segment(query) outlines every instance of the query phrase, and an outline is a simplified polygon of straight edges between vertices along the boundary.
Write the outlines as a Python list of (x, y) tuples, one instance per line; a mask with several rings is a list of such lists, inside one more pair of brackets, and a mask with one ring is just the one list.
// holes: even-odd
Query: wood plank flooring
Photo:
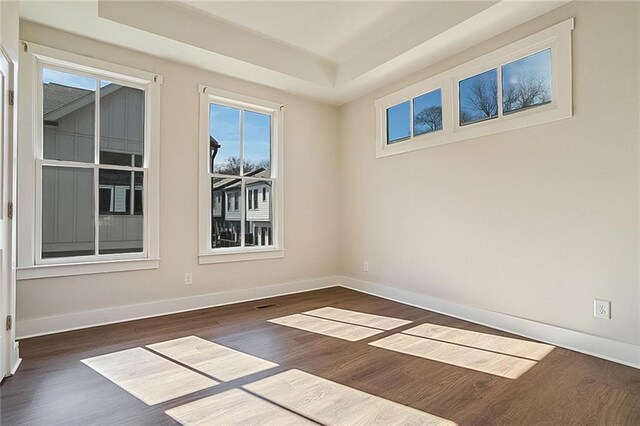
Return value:
[[(251, 392), (243, 387), (291, 370), (296, 370), (463, 425), (640, 425), (640, 370), (556, 347), (517, 379), (509, 379), (457, 366), (374, 347), (370, 343), (425, 323), (522, 340), (526, 339), (485, 327), (342, 288), (331, 288), (316, 291), (94, 328), (23, 340), (20, 344), (23, 362), (16, 376), (4, 380), (0, 388), (0, 424), (5, 425), (174, 425), (177, 421), (165, 412), (193, 402), (208, 403), (204, 398), (218, 396), (213, 402), (220, 400), (234, 401), (238, 392)], [(188, 336), (194, 336), (275, 363), (277, 367), (260, 371), (155, 405), (148, 405), (86, 366), (81, 360), (129, 349), (138, 348)], [(329, 307), (408, 320), (412, 323), (356, 341), (349, 341), (272, 323), (267, 320)], [(254, 306), (277, 302), (277, 307), (257, 311)]]

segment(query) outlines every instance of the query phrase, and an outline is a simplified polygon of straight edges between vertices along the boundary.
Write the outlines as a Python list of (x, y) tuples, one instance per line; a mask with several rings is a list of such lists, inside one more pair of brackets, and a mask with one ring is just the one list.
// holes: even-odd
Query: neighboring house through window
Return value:
[[(201, 172), (202, 186), (200, 212), (200, 263), (210, 263), (282, 256), (282, 192), (272, 190), (281, 187), (282, 166), (279, 158), (282, 142), (280, 129), (283, 113), (281, 105), (209, 88), (201, 87), (201, 138), (204, 142), (202, 151)], [(211, 201), (223, 194), (230, 200), (225, 209), (217, 209)], [(264, 195), (259, 200), (259, 192)]]
[[(109, 266), (82, 267), (83, 271), (121, 270), (113, 260), (141, 260), (136, 264), (129, 263), (125, 269), (157, 267), (158, 249), (157, 245), (158, 217), (157, 192), (157, 137), (158, 103), (159, 76), (34, 45), (28, 45), (26, 66), (23, 76), (25, 92), (39, 119), (23, 132), (24, 139), (32, 139), (35, 150), (20, 152), (21, 178), (29, 181), (28, 172), (34, 170), (31, 190), (21, 186), (21, 207), (34, 206), (34, 215), (21, 214), (21, 250), (19, 254), (19, 274), (28, 277), (33, 274), (32, 266), (40, 265), (38, 274), (47, 274), (46, 266), (73, 264), (65, 268), (56, 268), (54, 273), (65, 275), (82, 263), (91, 264), (109, 260)], [(154, 258), (152, 263), (141, 263)]]

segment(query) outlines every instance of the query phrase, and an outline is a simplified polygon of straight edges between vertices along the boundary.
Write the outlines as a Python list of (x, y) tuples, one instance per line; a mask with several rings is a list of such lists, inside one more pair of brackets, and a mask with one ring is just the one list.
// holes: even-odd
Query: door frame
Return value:
[[(14, 374), (21, 361), (18, 354), (18, 344), (15, 340), (16, 280), (16, 254), (15, 221), (12, 216), (15, 211), (16, 193), (16, 182), (15, 175), (17, 163), (17, 118), (15, 89), (16, 66), (10, 55), (0, 45), (0, 67), (5, 75), (5, 86), (0, 88), (4, 91), (2, 98), (3, 106), (2, 110), (3, 114), (0, 118), (3, 122), (0, 144), (0, 169), (3, 174), (0, 184), (0, 211), (6, 232), (6, 247), (5, 251), (8, 261), (0, 258), (0, 313), (0, 380)], [(7, 319), (10, 315), (11, 319), (11, 329), (7, 327)], [(7, 272), (4, 266), (8, 266)], [(12, 207), (10, 212), (10, 203)]]

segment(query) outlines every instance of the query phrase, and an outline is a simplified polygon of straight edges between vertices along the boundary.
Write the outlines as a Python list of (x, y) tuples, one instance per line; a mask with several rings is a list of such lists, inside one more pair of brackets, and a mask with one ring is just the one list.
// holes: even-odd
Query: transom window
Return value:
[(378, 157), (395, 154), (557, 120), (571, 116), (571, 33), (574, 22), (570, 19), (512, 44), (380, 99), (376, 101), (377, 119), (377, 145), (376, 152)]
[[(224, 92), (225, 96), (219, 96), (214, 89), (203, 88), (202, 116), (206, 117), (202, 126), (203, 139), (206, 145), (206, 164), (202, 162), (204, 170), (201, 174), (206, 192), (201, 191), (201, 229), (206, 235), (201, 235), (201, 261), (206, 264), (215, 260), (205, 260), (206, 255), (249, 253), (259, 251), (280, 251), (281, 219), (281, 196), (277, 189), (280, 184), (280, 172), (277, 161), (280, 133), (278, 128), (282, 112), (279, 105), (249, 98)], [(216, 203), (221, 199), (226, 199), (226, 203)]]

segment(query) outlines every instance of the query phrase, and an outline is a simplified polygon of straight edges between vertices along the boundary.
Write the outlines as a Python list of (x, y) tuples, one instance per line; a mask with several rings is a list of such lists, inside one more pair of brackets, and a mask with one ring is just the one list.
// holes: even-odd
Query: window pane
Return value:
[(459, 82), (460, 121), (460, 125), (464, 125), (486, 120), (497, 117), (498, 111), (498, 103), (497, 98), (498, 94), (497, 85), (497, 69), (493, 69), (466, 79)]
[(142, 201), (143, 197), (143, 173), (118, 170), (99, 170), (99, 254), (130, 253), (143, 251), (143, 237), (144, 221)]
[(42, 258), (49, 258), (91, 255), (95, 255), (94, 216), (94, 189), (93, 170), (81, 168), (51, 167), (42, 167)]
[(387, 142), (388, 144), (411, 137), (410, 128), (411, 124), (410, 109), (410, 101), (405, 102), (387, 109)]
[(145, 96), (143, 90), (120, 85), (103, 80), (101, 81), (100, 98), (100, 163), (127, 166), (141, 167), (143, 164), (144, 144)]
[(241, 222), (239, 206), (240, 188), (240, 179), (211, 178), (212, 201), (211, 205), (212, 213), (212, 224), (211, 228), (212, 236), (212, 248), (229, 247), (238, 247), (241, 243), (241, 230), (240, 226)]
[(502, 70), (503, 110), (505, 114), (536, 106), (545, 104), (551, 102), (552, 96), (552, 79), (551, 56), (551, 48), (504, 65)]
[(441, 90), (438, 89), (413, 99), (413, 114), (414, 136), (442, 129), (442, 107)]
[(240, 175), (240, 110), (211, 103), (210, 108), (210, 151), (212, 172), (221, 174)]
[[(251, 180), (246, 182), (246, 200), (252, 199), (252, 208), (248, 208), (248, 201), (244, 204), (247, 206), (245, 228), (245, 246), (269, 246), (273, 245), (272, 234), (272, 194), (270, 181), (257, 181)], [(257, 197), (258, 193), (265, 191), (266, 196), (265, 199)]]
[(96, 79), (44, 68), (42, 76), (43, 90), (43, 117), (44, 129), (43, 154), (45, 159), (86, 162), (94, 163), (95, 108)]
[(268, 177), (270, 169), (270, 153), (271, 131), (271, 117), (268, 115), (249, 111), (245, 111), (243, 117), (244, 117), (243, 130), (243, 145), (244, 175), (254, 176)]

